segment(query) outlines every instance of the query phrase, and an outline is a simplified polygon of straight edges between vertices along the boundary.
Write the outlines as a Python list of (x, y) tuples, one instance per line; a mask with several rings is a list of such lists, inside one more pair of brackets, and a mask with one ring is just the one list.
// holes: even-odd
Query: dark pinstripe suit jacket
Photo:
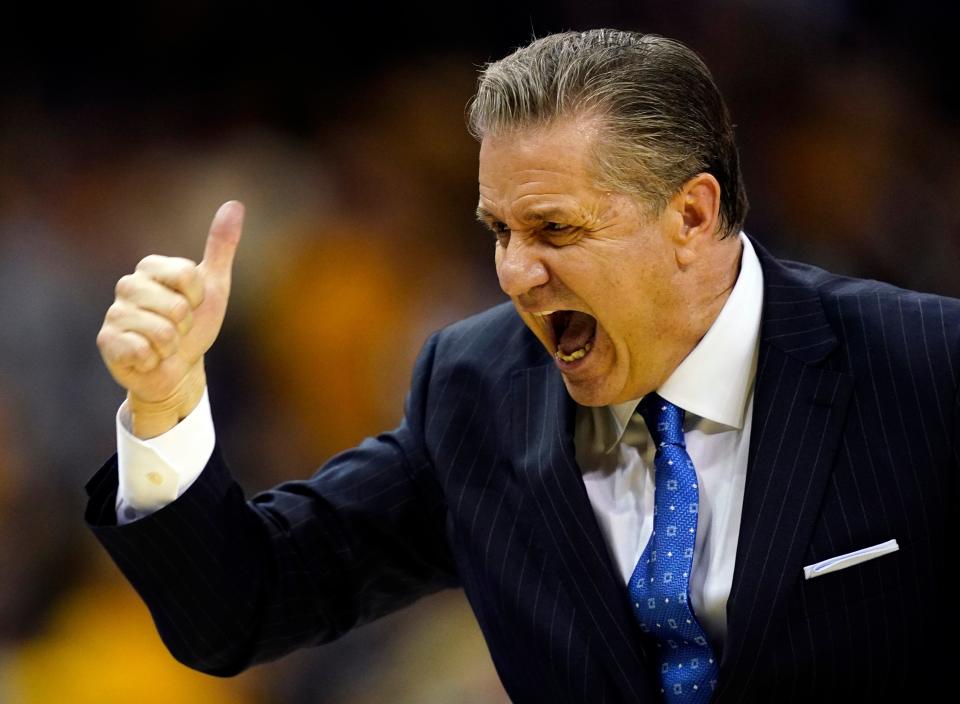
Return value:
[[(572, 430), (575, 409), (550, 358), (507, 304), (447, 328), (430, 338), (417, 363), (402, 426), (335, 457), (312, 478), (288, 483), (246, 502), (218, 452), (184, 497), (147, 518), (123, 527), (115, 527), (116, 462), (112, 459), (89, 483), (88, 523), (149, 606), (164, 641), (178, 659), (201, 670), (224, 676), (302, 646), (328, 640), (434, 590), (459, 584), (470, 600), (506, 689), (516, 702), (593, 702), (656, 701), (656, 673), (595, 520), (574, 457)], [(958, 465), (958, 375), (960, 371), (960, 301), (909, 292), (874, 282), (841, 278), (809, 266), (778, 261), (757, 246), (766, 284), (749, 464), (736, 566), (728, 608), (728, 641), (723, 653), (717, 701), (881, 701), (937, 683), (929, 665), (957, 655), (957, 605), (950, 561), (955, 560)], [(900, 551), (805, 582), (803, 565), (896, 538)]]

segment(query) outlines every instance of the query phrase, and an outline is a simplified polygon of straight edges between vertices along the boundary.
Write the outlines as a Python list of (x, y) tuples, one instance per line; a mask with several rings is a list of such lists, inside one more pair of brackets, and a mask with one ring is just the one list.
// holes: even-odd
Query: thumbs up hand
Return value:
[(126, 389), (133, 433), (142, 438), (153, 437), (169, 430), (198, 404), (205, 387), (203, 357), (218, 335), (224, 319), (230, 289), (233, 258), (241, 236), (245, 208), (238, 201), (231, 201), (222, 205), (213, 218), (202, 261), (198, 264), (188, 259), (150, 255), (140, 261), (134, 273), (121, 277), (116, 286), (116, 299), (108, 309), (97, 339), (102, 358), (114, 379)]

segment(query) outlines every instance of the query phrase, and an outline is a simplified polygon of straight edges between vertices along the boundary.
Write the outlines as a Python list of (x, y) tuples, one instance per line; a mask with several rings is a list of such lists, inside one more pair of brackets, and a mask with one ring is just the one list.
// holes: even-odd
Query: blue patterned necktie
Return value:
[(646, 423), (656, 447), (655, 463), (655, 502), (653, 532), (636, 566), (628, 586), (635, 613), (642, 631), (650, 635), (656, 643), (662, 691), (669, 702), (710, 702), (717, 681), (718, 664), (704, 631), (696, 619), (689, 604), (689, 579), (692, 568), (698, 518), (698, 483), (693, 463), (686, 450), (683, 429), (684, 411), (652, 392), (645, 397), (638, 408)]

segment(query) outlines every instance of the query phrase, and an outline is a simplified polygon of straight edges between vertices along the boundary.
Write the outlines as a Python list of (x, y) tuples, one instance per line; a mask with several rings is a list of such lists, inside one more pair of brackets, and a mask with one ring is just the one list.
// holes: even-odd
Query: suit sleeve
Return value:
[(953, 418), (951, 444), (953, 455), (955, 474), (954, 480), (955, 484), (954, 498), (960, 498), (960, 383), (954, 391), (954, 402), (952, 410)]
[(196, 482), (179, 499), (137, 522), (116, 526), (117, 464), (114, 456), (88, 483), (87, 523), (148, 606), (162, 638), (174, 657), (190, 667), (215, 675), (229, 676), (257, 662), (273, 659), (299, 647), (328, 642), (356, 626), (397, 609), (426, 594), (458, 583), (444, 530), (446, 507), (422, 440), (436, 337), (427, 343), (418, 360), (401, 427), (336, 456), (309, 479), (284, 483), (247, 501), (240, 486), (232, 479), (218, 447)]

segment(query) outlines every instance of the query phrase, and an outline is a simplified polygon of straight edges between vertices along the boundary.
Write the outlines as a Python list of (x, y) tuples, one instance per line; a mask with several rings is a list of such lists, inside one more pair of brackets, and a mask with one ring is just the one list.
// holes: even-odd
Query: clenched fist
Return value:
[(116, 299), (107, 311), (97, 342), (104, 361), (113, 378), (128, 391), (128, 405), (134, 434), (144, 439), (168, 431), (197, 405), (205, 388), (203, 357), (218, 335), (224, 319), (230, 288), (232, 263), (242, 230), (244, 206), (235, 200), (221, 206), (213, 218), (202, 261), (198, 264), (188, 259), (149, 255), (137, 265), (135, 272), (120, 278), (116, 286)]

